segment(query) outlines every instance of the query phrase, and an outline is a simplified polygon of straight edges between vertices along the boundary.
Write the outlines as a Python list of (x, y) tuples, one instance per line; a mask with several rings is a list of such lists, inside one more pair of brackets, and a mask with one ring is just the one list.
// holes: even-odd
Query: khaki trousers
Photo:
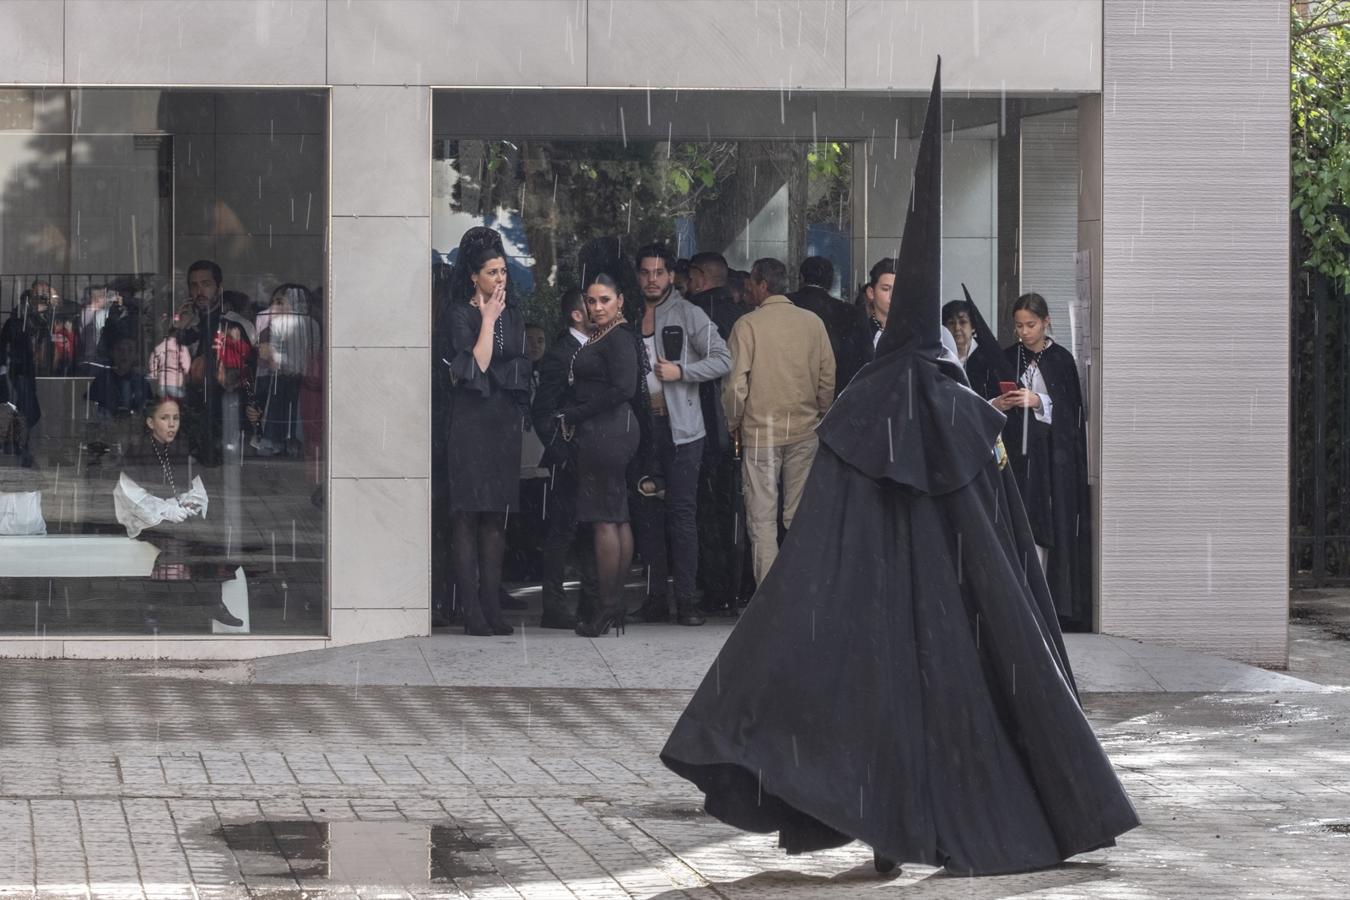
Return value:
[(781, 476), (784, 526), (790, 528), (818, 447), (818, 440), (814, 434), (804, 440), (784, 446), (771, 448), (744, 448), (743, 473), (747, 531), (751, 544), (754, 573), (757, 583), (762, 583), (778, 553), (779, 480)]

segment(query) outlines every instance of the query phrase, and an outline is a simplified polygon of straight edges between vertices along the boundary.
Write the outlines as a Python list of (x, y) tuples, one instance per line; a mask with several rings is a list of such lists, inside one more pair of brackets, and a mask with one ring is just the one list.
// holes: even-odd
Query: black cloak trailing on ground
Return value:
[(860, 840), (888, 859), (943, 866), (955, 874), (993, 874), (1036, 869), (1101, 846), (1137, 824), (1137, 816), (1080, 709), (1053, 608), (1013, 477), (993, 453), (1004, 418), (966, 386), (958, 368), (939, 362), (941, 131), (940, 70), (931, 95), (898, 265), (897, 295), (874, 361), (859, 373), (819, 428), (820, 449), (791, 531), (774, 565), (660, 754), (664, 764), (702, 789), (708, 813), (741, 829), (777, 833), (788, 852), (812, 851)]

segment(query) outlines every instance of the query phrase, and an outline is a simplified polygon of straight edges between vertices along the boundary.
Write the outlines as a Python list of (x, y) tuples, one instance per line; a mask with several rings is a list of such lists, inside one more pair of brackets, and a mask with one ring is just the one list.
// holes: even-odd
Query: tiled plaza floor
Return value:
[(156, 674), (149, 664), (0, 661), (0, 894), (26, 896), (213, 897), (273, 896), (674, 897), (1350, 897), (1350, 704), (1350, 692), (1282, 694), (1089, 694), (1086, 707), (1145, 822), (1112, 849), (1085, 855), (1058, 869), (1019, 876), (968, 880), (909, 865), (896, 877), (876, 877), (864, 846), (791, 858), (777, 851), (773, 837), (738, 833), (702, 815), (696, 791), (661, 768), (656, 753), (689, 694), (683, 690), (475, 688), (254, 684)]

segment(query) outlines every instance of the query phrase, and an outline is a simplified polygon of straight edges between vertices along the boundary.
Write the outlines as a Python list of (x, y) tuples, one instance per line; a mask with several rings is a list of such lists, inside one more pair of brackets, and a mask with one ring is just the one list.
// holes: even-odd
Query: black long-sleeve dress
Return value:
[(573, 394), (577, 403), (563, 412), (565, 426), (575, 428), (578, 478), (576, 517), (577, 522), (625, 522), (629, 520), (627, 482), (627, 468), (638, 451), (641, 438), (641, 426), (632, 406), (641, 374), (636, 342), (632, 331), (621, 325), (582, 346), (572, 359)]
[(531, 365), (525, 354), (524, 319), (516, 306), (508, 305), (495, 323), (493, 355), (486, 372), (480, 370), (472, 352), (482, 324), (479, 310), (466, 301), (450, 305), (439, 359), (449, 366), (451, 385), (448, 395), (448, 435), (447, 448), (449, 509), (454, 512), (505, 512), (518, 507), (523, 416), (528, 414)]
[(1060, 344), (1051, 342), (1037, 355), (1016, 344), (1004, 351), (1010, 368), (1015, 368), (1019, 381), (1026, 385), (1028, 369), (1038, 368), (1052, 403), (1050, 425), (1039, 421), (1033, 410), (1009, 409), (1003, 435), (1011, 465), (1027, 511), (1036, 544), (1049, 550), (1046, 575), (1057, 612), (1067, 625), (1083, 628), (1091, 626), (1092, 592), (1092, 520), (1087, 478), (1086, 433), (1082, 395), (1076, 363), (1071, 353)]

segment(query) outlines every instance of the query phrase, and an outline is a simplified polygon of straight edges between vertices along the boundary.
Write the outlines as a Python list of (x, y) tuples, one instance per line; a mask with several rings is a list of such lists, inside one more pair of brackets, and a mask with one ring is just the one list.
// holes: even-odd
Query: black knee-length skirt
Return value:
[(448, 465), (449, 509), (454, 512), (505, 512), (518, 508), (522, 437), (522, 413), (518, 405), (505, 393), (494, 393), (486, 397), (470, 390), (453, 390), (451, 394), (447, 455)]
[(638, 449), (640, 437), (639, 425), (626, 403), (581, 423), (577, 433), (577, 484), (576, 518), (577, 522), (629, 522), (626, 470)]

